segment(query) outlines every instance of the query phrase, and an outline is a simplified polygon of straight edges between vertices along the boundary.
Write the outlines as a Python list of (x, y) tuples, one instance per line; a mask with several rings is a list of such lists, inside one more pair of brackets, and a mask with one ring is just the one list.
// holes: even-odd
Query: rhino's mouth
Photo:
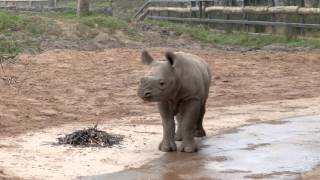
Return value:
[(147, 94), (147, 96), (144, 92), (142, 93), (138, 92), (138, 96), (144, 101), (149, 102), (155, 102), (160, 101), (158, 99), (160, 98), (151, 94)]
[(158, 100), (158, 98), (154, 96), (151, 96), (147, 97), (141, 97), (142, 100), (148, 102), (157, 102)]
[(152, 102), (152, 97), (146, 97), (144, 98), (141, 99), (148, 102)]

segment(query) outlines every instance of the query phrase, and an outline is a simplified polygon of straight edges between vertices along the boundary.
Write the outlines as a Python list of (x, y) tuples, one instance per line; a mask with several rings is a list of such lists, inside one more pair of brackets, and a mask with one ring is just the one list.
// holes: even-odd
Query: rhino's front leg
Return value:
[(183, 118), (181, 114), (179, 112), (176, 117), (177, 121), (178, 124), (176, 133), (175, 134), (175, 140), (178, 141), (182, 141), (182, 129), (181, 131), (182, 121), (183, 119), (181, 118)]
[(163, 128), (163, 139), (162, 141), (159, 145), (159, 150), (166, 152), (172, 151), (176, 151), (177, 149), (174, 138), (175, 132), (175, 128), (174, 115), (169, 103), (167, 102), (160, 102), (159, 101), (158, 106), (162, 120)]
[(180, 149), (179, 147), (179, 151), (190, 152), (196, 152), (198, 149), (194, 139), (195, 131), (197, 126), (197, 122), (199, 117), (200, 109), (200, 101), (197, 99), (191, 99), (183, 103), (182, 112), (181, 111), (182, 117), (181, 127), (182, 139), (182, 143)]

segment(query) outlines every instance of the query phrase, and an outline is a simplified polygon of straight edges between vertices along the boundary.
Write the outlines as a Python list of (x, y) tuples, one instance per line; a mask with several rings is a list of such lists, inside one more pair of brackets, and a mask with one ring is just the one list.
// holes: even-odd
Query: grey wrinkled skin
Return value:
[[(159, 146), (159, 150), (167, 152), (171, 151), (196, 152), (198, 149), (193, 137), (202, 137), (206, 135), (202, 124), (205, 111), (206, 101), (208, 96), (211, 79), (211, 73), (208, 64), (198, 56), (182, 52), (176, 52), (166, 51), (164, 60), (158, 61), (154, 60), (150, 54), (146, 51), (142, 51), (142, 61), (144, 64), (149, 66), (149, 70), (140, 81), (138, 91), (138, 96), (146, 101), (153, 102), (158, 102), (158, 106), (162, 120), (163, 128), (163, 139)], [(175, 141), (182, 141), (181, 147), (177, 148)], [(176, 133), (175, 130), (175, 116), (178, 124)]]

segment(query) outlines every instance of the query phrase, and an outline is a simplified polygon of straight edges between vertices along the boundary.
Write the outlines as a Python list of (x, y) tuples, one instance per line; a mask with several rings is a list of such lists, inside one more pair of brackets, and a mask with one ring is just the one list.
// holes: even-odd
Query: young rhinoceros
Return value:
[[(155, 61), (147, 51), (143, 51), (142, 56), (142, 62), (150, 67), (150, 71), (145, 76), (141, 78), (138, 90), (138, 96), (142, 98), (143, 100), (153, 102), (158, 102), (158, 106), (162, 120), (163, 128), (163, 139), (159, 146), (159, 150), (167, 152), (170, 151), (176, 151), (177, 149), (175, 141), (182, 141), (181, 147), (177, 150), (187, 152), (193, 152), (197, 151), (197, 147), (193, 137), (202, 137), (206, 135), (202, 125), (202, 123), (205, 112), (206, 101), (208, 96), (211, 78), (211, 73), (207, 63), (198, 56), (181, 52), (166, 52), (164, 61)], [(175, 134), (175, 115), (178, 123), (178, 128)]]

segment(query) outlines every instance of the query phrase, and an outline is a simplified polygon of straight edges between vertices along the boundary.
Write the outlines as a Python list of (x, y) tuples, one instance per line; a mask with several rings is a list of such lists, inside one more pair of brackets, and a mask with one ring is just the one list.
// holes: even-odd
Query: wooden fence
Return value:
[[(78, 0), (0, 0), (0, 8), (6, 9), (27, 10), (71, 10), (76, 11), (77, 7)], [(113, 0), (90, 0), (90, 10), (92, 11), (96, 11), (101, 12), (107, 15), (112, 15), (112, 4)]]
[(1, 8), (12, 9), (20, 8), (23, 9), (34, 9), (51, 8), (55, 8), (56, 6), (56, 0), (0, 0), (0, 6)]
[(265, 33), (268, 32), (285, 32), (292, 36), (292, 32), (298, 32), (303, 35), (306, 30), (318, 31), (320, 28), (320, 8), (316, 7), (304, 7), (305, 3), (304, 0), (291, 0), (291, 3), (287, 0), (280, 6), (276, 6), (275, 0), (270, 0), (260, 1), (260, 4), (256, 3), (257, 4), (250, 3), (250, 0), (237, 1), (240, 3), (231, 3), (226, 0), (219, 4), (217, 0), (149, 0), (138, 10), (135, 16), (138, 20), (142, 20), (146, 18), (157, 20), (166, 20), (184, 22), (191, 22), (209, 24), (222, 29), (231, 28), (235, 27), (239, 30), (250, 31), (256, 31)]

